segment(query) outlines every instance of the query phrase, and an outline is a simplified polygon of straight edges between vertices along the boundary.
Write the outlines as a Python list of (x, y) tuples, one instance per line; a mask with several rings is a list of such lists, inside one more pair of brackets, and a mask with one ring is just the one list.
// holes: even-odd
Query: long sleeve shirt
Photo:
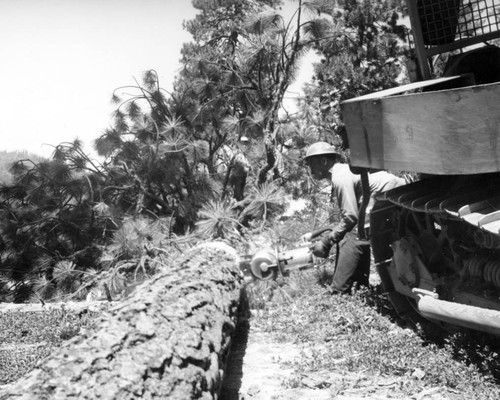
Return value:
[[(362, 197), (362, 190), (361, 177), (352, 173), (348, 164), (336, 163), (332, 169), (332, 182), (333, 194), (336, 196), (341, 213), (341, 218), (340, 223), (335, 226), (329, 236), (336, 242), (340, 241), (344, 237), (346, 233), (352, 231), (357, 225)], [(370, 200), (366, 212), (366, 220), (369, 221), (369, 212), (372, 207), (374, 202), (374, 198), (377, 194), (405, 184), (405, 180), (385, 171), (381, 171), (375, 173), (369, 174), (369, 180)]]

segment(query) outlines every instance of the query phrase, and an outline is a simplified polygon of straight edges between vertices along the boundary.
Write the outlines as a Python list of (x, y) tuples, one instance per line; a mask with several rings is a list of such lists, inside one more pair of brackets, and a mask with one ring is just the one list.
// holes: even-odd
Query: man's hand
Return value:
[(332, 239), (331, 236), (327, 235), (320, 240), (313, 246), (312, 251), (313, 255), (317, 257), (323, 258), (327, 258), (334, 243), (333, 237)]
[(308, 232), (300, 237), (299, 242), (301, 244), (310, 242), (312, 237), (312, 232)]

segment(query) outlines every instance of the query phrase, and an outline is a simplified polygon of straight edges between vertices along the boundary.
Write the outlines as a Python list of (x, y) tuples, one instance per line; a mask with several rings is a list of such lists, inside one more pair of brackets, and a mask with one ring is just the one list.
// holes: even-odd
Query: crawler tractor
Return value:
[[(350, 145), (351, 164), (366, 179), (370, 170), (410, 171), (419, 174), (418, 181), (383, 193), (370, 215), (370, 239), (378, 272), (394, 306), (401, 314), (414, 311), (443, 326), (461, 326), (500, 336), (500, 49), (495, 45), (500, 37), (500, 0), (471, 1), (463, 0), (407, 0), (416, 59), (416, 80), (406, 85), (348, 100), (341, 105)], [(437, 57), (448, 60), (438, 77), (433, 67)]]

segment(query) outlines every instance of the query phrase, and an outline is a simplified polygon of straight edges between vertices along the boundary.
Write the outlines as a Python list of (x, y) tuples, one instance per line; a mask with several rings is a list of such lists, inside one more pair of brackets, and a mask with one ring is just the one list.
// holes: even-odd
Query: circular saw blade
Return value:
[(275, 253), (271, 250), (261, 250), (254, 255), (250, 263), (250, 269), (251, 273), (256, 279), (263, 280), (270, 280), (275, 278), (277, 274), (277, 258)]

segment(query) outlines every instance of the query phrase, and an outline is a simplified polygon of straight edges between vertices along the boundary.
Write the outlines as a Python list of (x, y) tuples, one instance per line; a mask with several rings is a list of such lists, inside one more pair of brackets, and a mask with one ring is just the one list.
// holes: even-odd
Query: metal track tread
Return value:
[[(492, 191), (491, 186), (500, 187), (494, 184), (485, 187), (482, 180), (468, 182), (455, 177), (445, 179), (441, 177), (434, 177), (390, 190), (384, 194), (384, 198), (392, 203), (412, 211), (440, 214), (449, 219), (459, 219), (473, 226), (479, 230), (485, 231), (494, 235), (500, 237), (500, 197), (497, 192)], [(498, 182), (498, 176), (494, 179)]]

